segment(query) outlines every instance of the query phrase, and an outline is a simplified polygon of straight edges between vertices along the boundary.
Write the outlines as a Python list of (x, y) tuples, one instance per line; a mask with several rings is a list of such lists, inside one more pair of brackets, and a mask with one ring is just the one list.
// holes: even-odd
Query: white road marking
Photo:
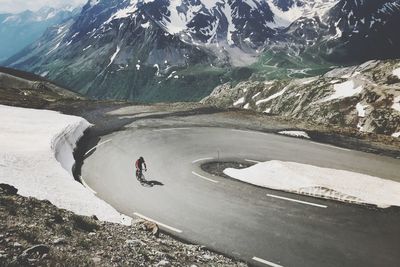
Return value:
[(82, 177), (83, 176), (80, 176), (80, 180), (84, 186), (85, 187), (94, 194), (96, 195), (98, 193), (92, 189), (84, 180)]
[(112, 141), (112, 139), (108, 139), (110, 140), (107, 140), (98, 144), (94, 147), (87, 151), (84, 155), (85, 156), (91, 152), (98, 147), (107, 143), (111, 141)]
[(133, 214), (139, 217), (148, 221), (149, 221), (153, 222), (165, 228), (178, 233), (182, 233), (183, 231), (173, 227), (167, 225), (159, 222), (155, 220), (145, 216), (139, 213), (135, 212)]
[(207, 158), (203, 158), (192, 161), (192, 164), (202, 161), (215, 159), (211, 157)]
[(256, 163), (260, 163), (262, 161), (258, 161), (249, 159), (245, 159), (245, 161), (250, 162)]
[(284, 197), (279, 196), (270, 194), (267, 194), (267, 196), (274, 198), (276, 198), (289, 201), (299, 203), (308, 205), (322, 208), (328, 208), (326, 207), (328, 206), (319, 204), (303, 201), (298, 200)]
[(343, 148), (331, 145), (320, 143), (311, 141), (311, 143), (319, 145), (333, 148), (346, 151), (352, 151), (349, 149)]
[(188, 130), (191, 128), (166, 128), (162, 129), (155, 129), (151, 131), (155, 131), (158, 132), (161, 131), (165, 131), (180, 130)]
[(272, 267), (283, 267), (283, 266), (269, 261), (256, 257), (251, 258), (255, 261), (257, 261), (264, 264), (268, 265)]
[(196, 173), (197, 172), (192, 171), (192, 174), (197, 176), (208, 181), (215, 183), (220, 183), (218, 181), (208, 178)]

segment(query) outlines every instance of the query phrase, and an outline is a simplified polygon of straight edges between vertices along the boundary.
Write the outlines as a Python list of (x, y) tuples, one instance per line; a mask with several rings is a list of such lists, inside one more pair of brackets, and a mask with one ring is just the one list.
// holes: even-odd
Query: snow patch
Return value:
[(364, 130), (364, 127), (362, 122), (360, 120), (357, 125), (358, 130), (361, 132), (365, 131)]
[(118, 45), (115, 52), (112, 56), (111, 55), (110, 62), (107, 67), (109, 67), (114, 61), (116, 57), (120, 51), (120, 47)]
[(397, 133), (394, 133), (390, 136), (395, 137), (397, 138), (400, 137), (400, 132), (395, 132)]
[(264, 112), (264, 113), (269, 114), (271, 113), (272, 108), (267, 108)]
[(60, 35), (67, 27), (65, 24), (64, 26), (60, 26), (57, 30), (57, 34)]
[(257, 98), (261, 93), (262, 92), (259, 92), (255, 94), (252, 98), (253, 99)]
[(203, 0), (201, 1), (204, 6), (208, 9), (210, 10), (211, 9), (215, 7), (217, 2), (219, 1), (213, 0)]
[(259, 105), (263, 103), (267, 102), (276, 98), (284, 94), (287, 89), (288, 88), (285, 88), (279, 92), (276, 93), (272, 95), (265, 99), (260, 100), (256, 102), (256, 105)]
[(92, 45), (90, 45), (86, 47), (81, 51), (86, 51), (88, 49), (92, 47)]
[(282, 131), (278, 132), (279, 134), (295, 137), (300, 137), (308, 139), (310, 139), (309, 135), (306, 132), (302, 131)]
[(131, 219), (119, 213), (108, 204), (98, 198), (89, 190), (76, 181), (72, 176), (72, 167), (74, 163), (73, 153), (76, 143), (90, 125), (85, 119), (74, 116), (63, 115), (54, 111), (19, 108), (0, 105), (0, 183), (10, 184), (18, 189), (20, 195), (34, 197), (41, 200), (48, 200), (59, 208), (66, 209), (81, 215), (95, 215), (101, 220), (119, 223), (130, 224)]
[(49, 74), (49, 71), (44, 71), (44, 72), (40, 74), (40, 76), (45, 77)]
[(353, 96), (354, 95), (358, 94), (362, 91), (363, 87), (362, 85), (356, 87), (355, 83), (352, 79), (343, 83), (333, 85), (334, 89), (334, 93), (331, 95), (321, 100), (320, 102), (325, 102), (330, 101), (336, 99), (340, 99)]
[(342, 201), (350, 201), (359, 203), (372, 204), (382, 207), (388, 207), (393, 205), (400, 206), (400, 183), (371, 176), (348, 171), (317, 167), (311, 165), (273, 160), (257, 164), (245, 169), (237, 169), (229, 168), (224, 170), (225, 174), (236, 179), (249, 183), (268, 188), (304, 194), (310, 194), (317, 195), (324, 198), (338, 198)]
[(396, 68), (398, 69), (393, 70), (392, 74), (395, 76), (397, 76), (400, 80), (400, 68)]
[(328, 83), (332, 84), (335, 84), (341, 81), (342, 80), (333, 80)]
[(264, 81), (264, 85), (270, 85), (274, 83), (276, 81)]
[(318, 16), (321, 18), (326, 12), (332, 8), (332, 6), (336, 4), (336, 1), (316, 0), (312, 1), (302, 1), (301, 5), (294, 4), (287, 10), (283, 10), (277, 6), (275, 1), (268, 1), (268, 4), (271, 10), (274, 15), (274, 21), (267, 23), (267, 26), (274, 28), (285, 28), (301, 17), (311, 17)]
[(175, 75), (176, 71), (172, 71), (170, 75), (166, 78), (167, 80), (173, 78)]
[(227, 23), (228, 21), (227, 37), (227, 41), (229, 45), (234, 45), (234, 40), (233, 42), (232, 36), (233, 34), (236, 30), (235, 24), (233, 23), (232, 14), (232, 9), (230, 5), (229, 4), (225, 4), (224, 7), (224, 14), (226, 15)]
[(365, 109), (369, 106), (367, 105), (365, 105), (365, 106), (360, 103), (357, 103), (356, 108), (356, 109), (358, 113), (358, 117), (363, 117), (361, 118), (365, 117), (366, 113)]
[(96, 5), (101, 1), (99, 0), (89, 0), (88, 4), (89, 4), (90, 7), (92, 7)]
[(143, 24), (141, 24), (141, 27), (146, 29), (150, 27), (150, 22), (149, 21)]
[(21, 22), (21, 18), (16, 15), (11, 15), (13, 16), (9, 16), (2, 21), (3, 25), (4, 24), (8, 22), (17, 23)]
[(198, 4), (199, 5), (190, 5), (190, 8), (185, 12), (181, 12), (180, 8), (179, 8), (182, 4), (182, 0), (170, 0), (170, 6), (169, 8), (170, 14), (168, 18), (164, 18), (163, 22), (162, 22), (165, 26), (170, 34), (176, 34), (181, 32), (187, 29), (187, 25), (202, 8), (202, 5)]
[(304, 85), (306, 85), (311, 83), (319, 79), (317, 78), (319, 77), (313, 77), (315, 78), (310, 78), (306, 79), (301, 83)]
[(160, 68), (158, 64), (154, 64), (153, 67), (154, 67), (158, 70), (157, 71), (155, 75), (158, 76), (160, 75)]
[(62, 42), (58, 42), (55, 46), (56, 47), (54, 47), (47, 53), (45, 54), (47, 55), (51, 54), (53, 52), (58, 49), (61, 43)]
[(396, 97), (395, 97), (393, 101), (393, 105), (391, 107), (392, 109), (396, 109), (395, 110), (400, 112), (400, 95)]
[(137, 10), (137, 1), (135, 0), (131, 0), (129, 5), (125, 8), (119, 10), (110, 17), (104, 24), (107, 24), (114, 20), (119, 19), (126, 18), (132, 16)]
[(245, 97), (243, 97), (239, 98), (235, 103), (232, 104), (235, 106), (237, 106), (243, 104), (245, 100)]

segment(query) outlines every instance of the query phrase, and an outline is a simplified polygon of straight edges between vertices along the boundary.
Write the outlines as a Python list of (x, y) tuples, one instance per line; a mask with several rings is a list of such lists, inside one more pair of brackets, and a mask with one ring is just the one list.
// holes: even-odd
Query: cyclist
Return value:
[(140, 157), (136, 162), (135, 164), (136, 168), (136, 178), (138, 179), (142, 179), (143, 173), (142, 174), (143, 168), (144, 165), (144, 170), (147, 171), (147, 167), (145, 161), (143, 157)]

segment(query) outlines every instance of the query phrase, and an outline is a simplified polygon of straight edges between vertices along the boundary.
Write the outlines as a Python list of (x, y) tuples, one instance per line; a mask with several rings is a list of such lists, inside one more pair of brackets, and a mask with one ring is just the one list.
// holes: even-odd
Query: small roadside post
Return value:
[(218, 148), (217, 153), (217, 168), (219, 172), (220, 170), (220, 151)]

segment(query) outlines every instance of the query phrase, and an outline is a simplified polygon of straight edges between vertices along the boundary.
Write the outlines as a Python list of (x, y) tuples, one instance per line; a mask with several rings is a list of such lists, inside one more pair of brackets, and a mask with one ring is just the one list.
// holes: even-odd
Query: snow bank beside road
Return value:
[(273, 161), (260, 163), (245, 169), (237, 169), (229, 168), (224, 170), (225, 174), (233, 178), (256, 185), (273, 189), (326, 198), (335, 199), (342, 201), (377, 205), (378, 207), (400, 206), (400, 183), (371, 176), (347, 171), (326, 168), (322, 168), (309, 165), (291, 162)]
[(53, 111), (19, 108), (0, 105), (0, 182), (15, 186), (23, 196), (30, 196), (40, 199), (47, 199), (58, 207), (66, 209), (82, 215), (96, 215), (100, 220), (130, 224), (130, 218), (122, 215), (109, 205), (98, 198), (86, 188), (74, 180), (71, 173), (74, 160), (72, 153), (78, 140), (83, 134), (84, 130), (91, 125), (81, 117), (64, 115)]
[(310, 139), (309, 135), (306, 132), (302, 131), (281, 131), (277, 133), (280, 133), (278, 134), (285, 135), (294, 137), (307, 138), (305, 139)]

